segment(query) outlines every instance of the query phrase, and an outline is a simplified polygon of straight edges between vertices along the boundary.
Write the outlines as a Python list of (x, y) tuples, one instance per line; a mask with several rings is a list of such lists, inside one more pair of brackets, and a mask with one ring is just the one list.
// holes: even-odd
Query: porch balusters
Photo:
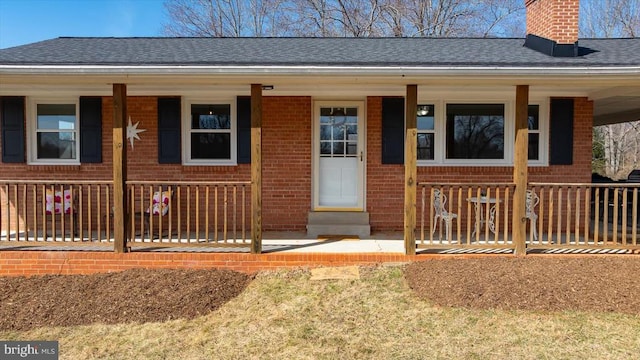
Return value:
[[(424, 182), (418, 184), (420, 197), (419, 217), (420, 225), (418, 248), (429, 247), (449, 248), (476, 247), (502, 248), (511, 246), (510, 242), (509, 223), (511, 219), (511, 201), (514, 185), (510, 183), (485, 184), (477, 183), (430, 183)], [(434, 197), (434, 190), (440, 191), (440, 203), (441, 209), (436, 209), (437, 204)], [(446, 220), (441, 222), (440, 217), (436, 218), (437, 212), (444, 212)]]
[[(131, 202), (128, 207), (131, 211), (129, 245), (133, 248), (151, 246), (184, 246), (203, 245), (227, 247), (249, 247), (251, 242), (247, 225), (251, 220), (247, 218), (251, 213), (247, 208), (251, 205), (247, 195), (251, 182), (181, 182), (158, 182), (128, 181)], [(166, 202), (166, 208), (158, 204)]]

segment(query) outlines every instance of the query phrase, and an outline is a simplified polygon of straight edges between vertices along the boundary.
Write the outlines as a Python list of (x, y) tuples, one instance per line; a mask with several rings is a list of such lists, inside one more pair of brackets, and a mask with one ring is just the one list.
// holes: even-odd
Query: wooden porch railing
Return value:
[(112, 241), (110, 233), (112, 226), (108, 214), (113, 205), (112, 194), (113, 190), (111, 181), (94, 181), (0, 180), (0, 242), (15, 242), (24, 245), (71, 244), (86, 244), (107, 243)]
[[(639, 249), (640, 215), (640, 184), (625, 183), (607, 184), (575, 183), (529, 183), (528, 190), (531, 201), (525, 219), (527, 231), (526, 249)], [(513, 194), (514, 185), (510, 183), (495, 184), (471, 183), (419, 183), (418, 200), (417, 248), (515, 248), (512, 239)]]
[[(129, 201), (127, 207), (128, 214), (128, 247), (210, 245), (229, 247), (247, 247), (251, 245), (251, 203), (250, 182), (128, 181), (127, 188)], [(79, 244), (105, 244), (113, 246), (114, 241), (113, 202), (113, 185), (111, 181), (1, 180), (0, 185), (0, 244), (16, 243), (22, 245)]]
[(229, 247), (248, 247), (251, 243), (251, 222), (250, 181), (231, 182), (165, 181), (127, 181), (127, 187), (129, 194), (129, 246), (172, 246), (211, 245)]
[(471, 247), (494, 248), (513, 248), (510, 238), (511, 217), (513, 192), (515, 185), (511, 183), (437, 183), (423, 182), (418, 184), (418, 225), (417, 248), (462, 248)]
[(640, 184), (626, 183), (605, 184), (579, 183), (530, 183), (530, 188), (540, 196), (540, 202), (537, 211), (539, 217), (538, 228), (539, 239), (527, 238), (527, 248), (582, 248), (589, 249), (618, 248), (635, 249), (640, 247), (638, 236), (640, 229)]

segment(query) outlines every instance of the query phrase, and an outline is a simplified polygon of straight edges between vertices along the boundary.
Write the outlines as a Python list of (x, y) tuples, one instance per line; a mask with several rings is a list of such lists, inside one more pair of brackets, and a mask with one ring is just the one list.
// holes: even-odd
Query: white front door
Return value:
[(364, 129), (363, 125), (364, 113), (364, 102), (317, 102), (315, 106), (314, 135), (314, 209), (319, 210), (342, 210), (361, 211), (364, 207)]

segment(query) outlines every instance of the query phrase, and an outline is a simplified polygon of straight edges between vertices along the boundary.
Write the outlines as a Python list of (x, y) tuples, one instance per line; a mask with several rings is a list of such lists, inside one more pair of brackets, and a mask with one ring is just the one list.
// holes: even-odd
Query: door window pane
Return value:
[(324, 157), (352, 157), (357, 155), (358, 124), (357, 108), (333, 107), (324, 107), (320, 109), (320, 130), (319, 134), (320, 140), (320, 155)]

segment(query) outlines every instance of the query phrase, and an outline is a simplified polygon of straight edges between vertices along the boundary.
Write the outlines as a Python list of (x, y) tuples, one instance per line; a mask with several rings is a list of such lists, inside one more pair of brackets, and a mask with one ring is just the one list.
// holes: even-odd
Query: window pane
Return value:
[(231, 136), (227, 133), (211, 133), (213, 134), (191, 133), (191, 159), (231, 159)]
[(42, 132), (37, 133), (37, 159), (76, 159), (76, 146), (75, 133), (71, 132), (54, 132), (52, 133)]
[(75, 129), (76, 118), (75, 114), (76, 104), (37, 104), (37, 126), (39, 130), (47, 129), (62, 130), (70, 130)]
[(191, 106), (192, 120), (192, 129), (231, 129), (231, 123), (230, 104), (215, 105), (195, 104)]
[(347, 154), (350, 155), (357, 155), (357, 143), (351, 142), (347, 142)]
[(331, 149), (332, 143), (328, 141), (321, 141), (320, 144), (320, 151), (322, 155), (331, 155)]
[(346, 131), (347, 129), (347, 139), (350, 140), (357, 140), (357, 125), (348, 125)]
[(332, 126), (328, 125), (320, 125), (320, 140), (331, 140), (332, 128)]
[(531, 160), (539, 160), (539, 134), (531, 134), (531, 132), (528, 136), (528, 159)]
[(346, 125), (342, 126), (333, 126), (333, 139), (336, 140), (343, 140), (345, 139), (345, 135)]
[(333, 145), (333, 154), (336, 155), (343, 155), (345, 154), (344, 147), (344, 143), (342, 142), (334, 142)]
[(328, 108), (322, 107), (324, 108), (320, 108), (320, 123), (323, 124), (331, 124), (332, 122), (332, 108)]
[(417, 133), (417, 160), (434, 160), (434, 133)]
[(531, 130), (538, 130), (539, 128), (539, 105), (529, 105), (528, 108), (528, 129)]
[(451, 159), (504, 159), (504, 104), (447, 104), (446, 140), (446, 158)]
[(420, 130), (434, 130), (434, 105), (418, 105), (417, 114), (417, 128)]
[(434, 130), (434, 117), (432, 116), (418, 116), (417, 121), (417, 129), (420, 130)]

